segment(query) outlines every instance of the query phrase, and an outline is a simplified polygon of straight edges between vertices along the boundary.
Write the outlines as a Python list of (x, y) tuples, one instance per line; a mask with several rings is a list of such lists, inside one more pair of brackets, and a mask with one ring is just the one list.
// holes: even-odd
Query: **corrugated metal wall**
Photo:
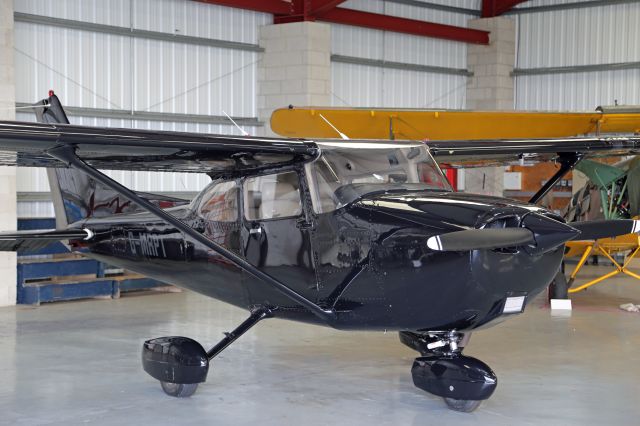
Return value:
[[(32, 103), (46, 96), (48, 89), (54, 89), (66, 106), (194, 114), (221, 115), (223, 110), (233, 116), (256, 117), (256, 78), (258, 53), (222, 48), (127, 37), (16, 21), (15, 30), (16, 101)], [(257, 44), (259, 26), (272, 22), (271, 15), (183, 0), (15, 0), (16, 12), (182, 35)], [(146, 191), (197, 191), (210, 180), (205, 175), (138, 172), (113, 172), (112, 176), (134, 189)], [(72, 123), (97, 126), (141, 128), (216, 133), (238, 133), (234, 126), (204, 124), (94, 118), (90, 117), (70, 117)], [(48, 183), (43, 169), (20, 169), (18, 173), (18, 192), (48, 191)], [(19, 205), (19, 216), (51, 216), (52, 211), (48, 202), (24, 202)], [(34, 120), (33, 113), (19, 112), (16, 119), (29, 121)], [(249, 128), (253, 133), (260, 132), (260, 128)]]
[[(363, 106), (419, 108), (465, 108), (466, 77), (428, 72), (391, 69), (372, 66), (333, 62), (332, 67), (332, 101), (335, 106)], [(332, 24), (332, 54), (397, 62), (455, 68), (466, 68), (466, 44), (457, 42)], [(385, 1), (352, 0), (344, 3), (342, 7), (466, 27), (467, 20), (475, 16)], [(440, 1), (445, 5), (478, 9), (478, 0)]]
[[(614, 5), (533, 13), (518, 14), (518, 45), (517, 68), (538, 68), (617, 63), (640, 61), (640, 2)], [(516, 77), (516, 109), (558, 110), (592, 110), (599, 105), (612, 105), (616, 101), (621, 104), (640, 104), (640, 69), (521, 76)], [(539, 1), (522, 6), (535, 6), (551, 3)]]

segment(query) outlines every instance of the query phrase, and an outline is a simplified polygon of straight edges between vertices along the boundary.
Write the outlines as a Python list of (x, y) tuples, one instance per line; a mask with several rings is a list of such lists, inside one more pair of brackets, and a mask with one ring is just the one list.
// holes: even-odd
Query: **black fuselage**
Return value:
[[(430, 236), (470, 228), (521, 226), (523, 218), (532, 213), (559, 219), (538, 207), (506, 199), (449, 192), (405, 191), (366, 196), (329, 214), (314, 214), (306, 201), (300, 217), (254, 221), (244, 218), (242, 204), (236, 221), (208, 221), (202, 218), (192, 204), (173, 208), (171, 213), (322, 307), (336, 309), (338, 319), (330, 325), (342, 329), (421, 330), (426, 331), (469, 330), (494, 322), (502, 316), (506, 297), (525, 296), (527, 301), (544, 289), (558, 270), (563, 254), (562, 245), (542, 253), (532, 253), (521, 248), (451, 252), (436, 252), (427, 248), (426, 241)], [(213, 251), (187, 237), (151, 214), (139, 213), (86, 219), (75, 225), (91, 229), (97, 235), (90, 244), (79, 249), (100, 260), (245, 308), (258, 305), (272, 307), (276, 317), (317, 323), (321, 320)]]

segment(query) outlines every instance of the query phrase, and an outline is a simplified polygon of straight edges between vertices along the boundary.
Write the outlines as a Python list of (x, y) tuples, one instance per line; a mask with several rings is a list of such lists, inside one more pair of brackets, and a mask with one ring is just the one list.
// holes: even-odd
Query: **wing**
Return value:
[(317, 155), (318, 150), (314, 142), (279, 138), (249, 137), (125, 129), (88, 127), (64, 124), (49, 124), (0, 121), (0, 151), (6, 151), (0, 155), (0, 165), (10, 165), (40, 167), (56, 167), (64, 165), (46, 154), (51, 149), (66, 145), (74, 146), (78, 156), (92, 166), (103, 169), (134, 170), (145, 170), (229, 174), (280, 166), (311, 160)]
[(474, 140), (432, 141), (428, 143), (434, 157), (439, 163), (454, 167), (463, 167), (503, 165), (554, 161), (563, 156), (579, 155), (583, 158), (589, 158), (634, 155), (640, 153), (640, 136), (634, 137), (569, 138), (539, 139), (487, 140)]
[(287, 137), (324, 138), (339, 137), (336, 131), (324, 121), (323, 117), (348, 136), (355, 139), (377, 139), (452, 140), (568, 137), (593, 133), (632, 133), (640, 131), (640, 108), (604, 108), (591, 112), (543, 112), (521, 111), (471, 111), (408, 109), (288, 107), (274, 111), (271, 117), (271, 129), (278, 134)]
[[(318, 155), (318, 147), (313, 141), (305, 140), (217, 135), (128, 129), (103, 128), (68, 125), (0, 121), (0, 151), (5, 151), (0, 157), (0, 165), (44, 167), (65, 166), (47, 154), (50, 149), (66, 145), (74, 146), (78, 156), (92, 166), (101, 169), (172, 171), (217, 174), (236, 174), (312, 160)], [(613, 137), (609, 138), (590, 138), (436, 141), (428, 142), (432, 152), (438, 162), (456, 167), (463, 167), (509, 164), (525, 161), (530, 162), (551, 161), (563, 154), (579, 154), (586, 157), (630, 155), (640, 153), (640, 137)], [(352, 141), (333, 141), (348, 146)], [(389, 141), (363, 141), (371, 143)]]

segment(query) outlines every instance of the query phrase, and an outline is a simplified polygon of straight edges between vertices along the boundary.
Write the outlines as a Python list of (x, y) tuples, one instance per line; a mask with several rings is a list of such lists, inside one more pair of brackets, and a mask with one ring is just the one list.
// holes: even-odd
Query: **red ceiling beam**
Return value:
[(528, 0), (482, 0), (482, 7), (481, 14), (482, 18), (499, 16), (508, 11), (518, 4), (519, 4), (524, 2)]
[(196, 0), (201, 2), (249, 10), (273, 14), (276, 15), (288, 15), (292, 13), (292, 3), (284, 0)]
[(489, 32), (461, 27), (397, 17), (342, 8), (336, 8), (316, 17), (317, 20), (349, 25), (422, 36), (431, 37), (476, 44), (489, 44)]
[(347, 0), (311, 0), (310, 11), (310, 15), (317, 16), (336, 8), (340, 4), (345, 2)]
[[(280, 23), (317, 20), (394, 32), (430, 37), (477, 44), (489, 44), (489, 32), (461, 27), (416, 20), (348, 9), (336, 7), (346, 0), (196, 0), (202, 2), (274, 14), (274, 23)], [(488, 1), (500, 3), (506, 2), (517, 3), (524, 1), (506, 0), (483, 0), (483, 6)]]

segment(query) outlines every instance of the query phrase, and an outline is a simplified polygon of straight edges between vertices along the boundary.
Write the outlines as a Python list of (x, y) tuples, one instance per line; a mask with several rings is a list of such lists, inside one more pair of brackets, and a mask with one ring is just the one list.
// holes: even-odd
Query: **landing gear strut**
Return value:
[(205, 381), (208, 373), (210, 361), (218, 355), (231, 344), (260, 321), (273, 315), (268, 308), (259, 307), (253, 310), (250, 316), (234, 330), (225, 334), (224, 338), (207, 352), (197, 341), (184, 337), (174, 336), (157, 338), (143, 342), (142, 361), (144, 370), (153, 377), (160, 381), (162, 389), (168, 395), (176, 397), (188, 397), (194, 394), (199, 384)]
[(400, 339), (402, 343), (421, 353), (421, 357), (415, 359), (411, 372), (415, 386), (429, 393), (442, 397), (450, 409), (467, 413), (473, 411), (486, 399), (492, 395), (497, 385), (497, 378), (489, 366), (477, 359), (462, 354), (462, 350), (469, 339), (469, 334), (452, 331), (445, 333), (426, 333), (400, 332)]

